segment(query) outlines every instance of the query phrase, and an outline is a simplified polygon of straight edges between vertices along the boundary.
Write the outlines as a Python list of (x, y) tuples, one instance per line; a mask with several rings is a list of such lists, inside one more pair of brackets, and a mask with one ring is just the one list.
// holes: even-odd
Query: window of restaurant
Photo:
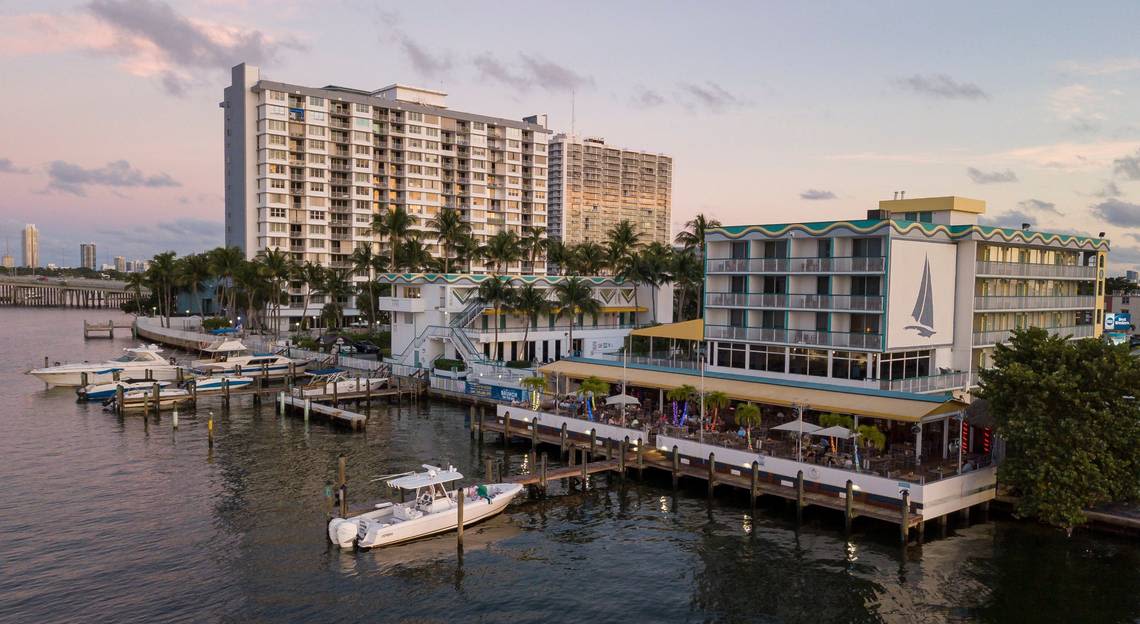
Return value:
[(880, 379), (903, 379), (930, 376), (931, 362), (931, 350), (918, 350), (901, 352), (885, 353), (880, 357)]
[(747, 350), (747, 345), (743, 343), (718, 343), (717, 362), (717, 366), (745, 369), (747, 358), (746, 354)]
[(793, 347), (790, 349), (788, 373), (827, 377), (827, 350)]
[(868, 370), (868, 354), (864, 353), (840, 351), (837, 351), (832, 353), (832, 377), (844, 379), (862, 380), (867, 378)]
[(751, 345), (749, 352), (749, 369), (761, 371), (779, 372), (781, 373), (785, 372), (786, 349), (783, 347)]

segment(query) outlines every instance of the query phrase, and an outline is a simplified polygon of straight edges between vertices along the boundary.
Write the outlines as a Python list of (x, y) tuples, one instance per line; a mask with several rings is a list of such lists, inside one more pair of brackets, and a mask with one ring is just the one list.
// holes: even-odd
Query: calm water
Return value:
[[(553, 489), (554, 497), (516, 502), (507, 513), (469, 532), (462, 562), (456, 556), (453, 537), (440, 537), (388, 552), (342, 553), (326, 543), (323, 489), (335, 477), (337, 454), (348, 455), (351, 500), (360, 502), (384, 495), (373, 476), (415, 468), (424, 462), (451, 463), (476, 477), (483, 455), (501, 457), (497, 443), (480, 449), (469, 440), (462, 409), (443, 403), (375, 411), (366, 434), (355, 434), (252, 407), (243, 399), (227, 413), (214, 399), (182, 412), (179, 431), (172, 432), (169, 418), (118, 417), (94, 405), (76, 404), (71, 389), (45, 390), (37, 380), (21, 373), (49, 356), (54, 360), (104, 359), (130, 341), (82, 341), (80, 311), (0, 311), (0, 622), (312, 621), (503, 622), (681, 621), (844, 622), (1140, 622), (1140, 546), (1132, 541), (1081, 535), (1070, 540), (1036, 527), (1003, 521), (976, 524), (902, 553), (892, 528), (861, 520), (850, 542), (843, 537), (841, 516), (809, 510), (798, 533), (792, 511), (770, 502), (751, 520), (745, 502), (727, 495), (708, 505), (698, 483), (674, 495), (667, 482), (595, 481), (585, 495)], [(211, 453), (206, 442), (206, 412), (216, 416), (216, 445)], [(526, 459), (521, 446), (509, 458), (517, 470)]]

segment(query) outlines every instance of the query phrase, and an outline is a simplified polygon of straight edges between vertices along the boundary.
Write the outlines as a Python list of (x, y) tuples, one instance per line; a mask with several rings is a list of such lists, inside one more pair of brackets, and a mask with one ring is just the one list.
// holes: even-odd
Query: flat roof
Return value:
[[(928, 417), (963, 411), (968, 405), (945, 394), (926, 395), (769, 378), (706, 371), (704, 385), (706, 392), (721, 391), (734, 400), (785, 406), (803, 404), (807, 409), (844, 414), (853, 414), (896, 421), (914, 423)], [(668, 390), (684, 385), (699, 386), (700, 374), (691, 371), (628, 363), (624, 368), (617, 362), (584, 358), (567, 358), (538, 368), (541, 373), (556, 373), (580, 379), (593, 376), (611, 383), (621, 383), (624, 375), (626, 383), (635, 386)]]
[(956, 196), (942, 196), (905, 199), (881, 200), (879, 204), (879, 209), (894, 212), (929, 212), (950, 210), (975, 214), (984, 214), (986, 210), (986, 201)]

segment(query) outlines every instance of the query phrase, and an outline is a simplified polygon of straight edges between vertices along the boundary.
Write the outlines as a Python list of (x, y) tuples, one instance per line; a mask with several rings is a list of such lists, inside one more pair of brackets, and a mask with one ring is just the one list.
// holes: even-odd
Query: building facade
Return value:
[(597, 317), (579, 314), (575, 320), (571, 338), (571, 320), (556, 309), (554, 286), (569, 277), (543, 276), (519, 276), (509, 278), (513, 288), (533, 285), (545, 294), (552, 310), (528, 319), (508, 307), (497, 310), (478, 301), (478, 285), (494, 276), (461, 274), (385, 274), (379, 281), (394, 284), (394, 296), (379, 298), (379, 309), (392, 313), (392, 358), (405, 365), (426, 366), (439, 357), (456, 358), (469, 362), (526, 360), (538, 363), (556, 361), (572, 352), (591, 357), (620, 349), (626, 336), (634, 327), (651, 323), (656, 308), (659, 322), (670, 322), (672, 318), (672, 287), (667, 285), (655, 289), (646, 285), (636, 286), (611, 277), (585, 277), (601, 310)]
[(96, 243), (80, 243), (80, 267), (94, 270), (98, 268), (96, 261)]
[[(225, 202), (226, 244), (242, 248), (249, 259), (265, 248), (286, 251), (298, 262), (309, 261), (328, 267), (350, 269), (349, 256), (357, 246), (372, 246), (376, 252), (387, 254), (387, 240), (372, 232), (372, 219), (400, 206), (412, 217), (412, 228), (433, 256), (440, 257), (443, 251), (431, 222), (443, 209), (457, 209), (479, 243), (504, 230), (523, 235), (531, 228), (546, 228), (547, 134), (544, 115), (517, 121), (447, 109), (443, 92), (398, 85), (367, 91), (334, 86), (318, 88), (261, 80), (257, 68), (243, 64), (232, 69), (232, 84), (225, 89)], [(499, 270), (515, 274), (545, 273), (544, 263), (517, 261)], [(294, 288), (289, 314), (298, 315), (303, 293)], [(486, 270), (480, 262), (473, 262), (472, 272)]]
[(573, 135), (557, 134), (550, 142), (549, 195), (550, 237), (560, 239), (568, 245), (590, 241), (604, 244), (607, 232), (622, 220), (629, 220), (641, 235), (642, 243), (659, 242), (665, 244), (671, 243), (671, 202), (672, 158), (665, 155), (607, 146), (602, 138), (581, 138)]
[(22, 266), (34, 268), (40, 266), (40, 256), (39, 249), (38, 230), (34, 224), (26, 224), (22, 232)]
[(123, 273), (127, 272), (127, 262), (124, 256), (115, 256), (113, 259), (114, 269), (115, 271)]
[(706, 339), (711, 341), (711, 366), (728, 371), (918, 392), (968, 387), (976, 371), (991, 365), (994, 345), (1007, 339), (1013, 329), (1035, 326), (1076, 338), (1101, 335), (1107, 240), (977, 225), (986, 203), (958, 196), (884, 201), (863, 220), (724, 227), (709, 232), (705, 303)]

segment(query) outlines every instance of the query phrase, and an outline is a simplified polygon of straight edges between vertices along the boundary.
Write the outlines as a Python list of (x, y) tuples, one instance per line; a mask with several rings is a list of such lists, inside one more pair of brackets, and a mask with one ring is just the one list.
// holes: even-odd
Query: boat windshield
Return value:
[(152, 360), (146, 354), (138, 352), (129, 352), (111, 361), (124, 363), (131, 362), (147, 361)]

